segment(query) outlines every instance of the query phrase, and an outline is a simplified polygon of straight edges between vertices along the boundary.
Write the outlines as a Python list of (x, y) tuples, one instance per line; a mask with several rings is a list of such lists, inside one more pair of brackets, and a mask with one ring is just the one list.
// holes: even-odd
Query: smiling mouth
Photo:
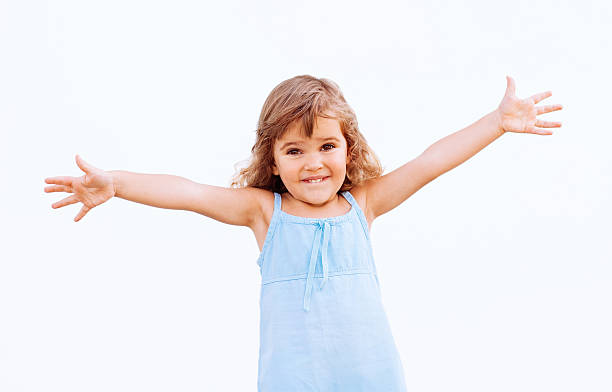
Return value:
[(301, 181), (310, 184), (314, 184), (321, 183), (325, 181), (330, 177), (328, 176), (323, 178), (315, 180), (303, 180)]

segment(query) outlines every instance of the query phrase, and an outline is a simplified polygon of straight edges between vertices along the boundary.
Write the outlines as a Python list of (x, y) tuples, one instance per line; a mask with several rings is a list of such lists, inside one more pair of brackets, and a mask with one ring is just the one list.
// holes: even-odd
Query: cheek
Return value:
[(287, 176), (287, 175), (291, 175), (297, 171), (299, 171), (299, 167), (298, 163), (294, 160), (288, 159), (284, 160), (282, 160), (281, 165), (278, 169), (280, 174)]
[(347, 164), (348, 164), (347, 160), (345, 156), (341, 154), (337, 154), (339, 155), (334, 159), (333, 163), (335, 170), (340, 171), (346, 171)]

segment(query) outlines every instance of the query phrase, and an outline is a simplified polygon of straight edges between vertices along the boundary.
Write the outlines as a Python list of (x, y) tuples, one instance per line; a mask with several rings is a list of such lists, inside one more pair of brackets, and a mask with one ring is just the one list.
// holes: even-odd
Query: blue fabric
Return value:
[(340, 193), (352, 206), (349, 212), (340, 216), (325, 218), (309, 218), (290, 215), (281, 210), (281, 196), (275, 192), (274, 210), (262, 251), (257, 261), (262, 278), (260, 298), (260, 345), (258, 369), (258, 392), (310, 391), (325, 392), (337, 391), (368, 392), (383, 391), (387, 392), (406, 391), (403, 369), (381, 300), (379, 283), (374, 262), (366, 217), (349, 191)]

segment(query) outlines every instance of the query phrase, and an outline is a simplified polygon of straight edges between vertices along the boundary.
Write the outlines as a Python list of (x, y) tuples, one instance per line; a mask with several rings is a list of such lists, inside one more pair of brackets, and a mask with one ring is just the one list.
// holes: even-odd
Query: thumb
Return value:
[(90, 174), (95, 168), (88, 163), (86, 162), (77, 154), (76, 157), (76, 162), (79, 168), (85, 172), (85, 173)]
[(507, 95), (515, 95), (515, 82), (513, 78), (509, 76), (506, 76), (507, 82), (506, 96)]

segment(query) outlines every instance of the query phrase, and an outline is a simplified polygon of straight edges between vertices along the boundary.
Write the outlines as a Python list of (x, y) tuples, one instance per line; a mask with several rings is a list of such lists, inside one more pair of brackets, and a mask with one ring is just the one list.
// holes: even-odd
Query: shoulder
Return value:
[(251, 193), (257, 205), (255, 215), (251, 221), (250, 227), (254, 234), (260, 251), (262, 251), (269, 226), (273, 215), (274, 205), (274, 192), (271, 191), (253, 187), (247, 187)]
[(267, 190), (249, 186), (244, 188), (246, 190), (250, 193), (256, 205), (256, 211), (255, 216), (253, 220), (253, 226), (257, 226), (263, 224), (267, 225), (270, 221), (273, 213), (274, 205), (274, 192)]

